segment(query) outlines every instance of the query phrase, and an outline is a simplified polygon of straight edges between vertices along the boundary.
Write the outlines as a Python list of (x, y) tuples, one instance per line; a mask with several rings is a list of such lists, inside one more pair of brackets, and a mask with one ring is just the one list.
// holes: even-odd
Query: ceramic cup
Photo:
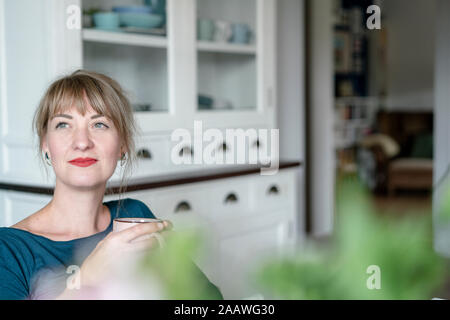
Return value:
[[(121, 231), (137, 225), (141, 223), (162, 223), (163, 221), (159, 219), (145, 218), (116, 218), (113, 222), (113, 232), (119, 232)], [(165, 246), (165, 242), (163, 238), (160, 234), (155, 232), (147, 235), (144, 235), (133, 240), (134, 241), (138, 241), (148, 239), (155, 236), (159, 244), (160, 249)]]
[(98, 12), (100, 13), (95, 13), (93, 16), (93, 20), (96, 28), (107, 30), (115, 30), (119, 29), (119, 14), (112, 12)]
[(221, 42), (227, 42), (231, 39), (232, 33), (232, 31), (231, 24), (225, 21), (220, 20), (216, 20), (218, 21), (215, 21), (215, 28), (214, 41)]
[(217, 98), (216, 100), (215, 98), (213, 105), (213, 109), (232, 109), (233, 107), (233, 106), (230, 100), (223, 98)]
[(238, 23), (232, 25), (232, 37), (231, 41), (234, 43), (238, 43), (245, 44), (249, 43), (251, 31), (249, 26), (245, 24)]
[(214, 36), (215, 26), (213, 21), (209, 19), (198, 19), (197, 22), (197, 34), (198, 40), (211, 41), (212, 41)]

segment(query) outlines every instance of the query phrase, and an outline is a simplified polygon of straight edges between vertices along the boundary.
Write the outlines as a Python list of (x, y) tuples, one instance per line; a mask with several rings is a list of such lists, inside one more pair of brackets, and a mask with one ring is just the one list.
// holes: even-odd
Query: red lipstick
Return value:
[(95, 163), (97, 162), (97, 160), (92, 158), (77, 158), (70, 161), (68, 162), (71, 163), (73, 165), (75, 165), (81, 167), (86, 167), (90, 166)]

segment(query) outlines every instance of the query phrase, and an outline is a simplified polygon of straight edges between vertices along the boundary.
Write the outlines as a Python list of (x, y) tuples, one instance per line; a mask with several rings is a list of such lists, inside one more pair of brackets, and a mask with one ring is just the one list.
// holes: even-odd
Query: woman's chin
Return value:
[(108, 179), (106, 178), (100, 178), (100, 177), (95, 179), (94, 180), (92, 176), (88, 177), (84, 177), (81, 176), (77, 177), (72, 178), (74, 179), (69, 179), (64, 182), (66, 185), (79, 189), (96, 189), (100, 187), (104, 187)]

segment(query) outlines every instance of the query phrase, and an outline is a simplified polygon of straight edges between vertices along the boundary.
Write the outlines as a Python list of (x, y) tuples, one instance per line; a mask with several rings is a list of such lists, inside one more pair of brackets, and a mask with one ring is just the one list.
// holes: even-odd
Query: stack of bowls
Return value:
[(148, 6), (121, 6), (113, 8), (113, 12), (119, 15), (120, 25), (125, 27), (146, 28), (155, 28), (160, 27), (163, 21), (163, 16), (158, 14), (152, 13), (153, 9)]

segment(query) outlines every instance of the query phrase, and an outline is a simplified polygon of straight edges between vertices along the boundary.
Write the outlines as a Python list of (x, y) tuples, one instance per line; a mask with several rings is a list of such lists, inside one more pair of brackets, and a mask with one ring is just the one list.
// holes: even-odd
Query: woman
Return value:
[(39, 139), (39, 150), (44, 160), (54, 171), (56, 177), (53, 198), (45, 207), (9, 228), (0, 228), (0, 299), (25, 299), (56, 298), (69, 299), (74, 297), (74, 291), (67, 288), (68, 267), (80, 266), (77, 274), (82, 288), (96, 287), (108, 278), (109, 273), (127, 253), (142, 252), (158, 244), (152, 236), (136, 242), (132, 240), (146, 234), (172, 229), (170, 222), (142, 224), (119, 232), (112, 233), (112, 220), (117, 217), (141, 217), (154, 218), (153, 214), (143, 202), (132, 199), (103, 202), (107, 181), (113, 174), (119, 160), (125, 172), (131, 168), (134, 160), (134, 147), (133, 136), (135, 128), (131, 106), (119, 84), (105, 75), (87, 71), (79, 70), (54, 82), (45, 93), (35, 114), (33, 125)]

